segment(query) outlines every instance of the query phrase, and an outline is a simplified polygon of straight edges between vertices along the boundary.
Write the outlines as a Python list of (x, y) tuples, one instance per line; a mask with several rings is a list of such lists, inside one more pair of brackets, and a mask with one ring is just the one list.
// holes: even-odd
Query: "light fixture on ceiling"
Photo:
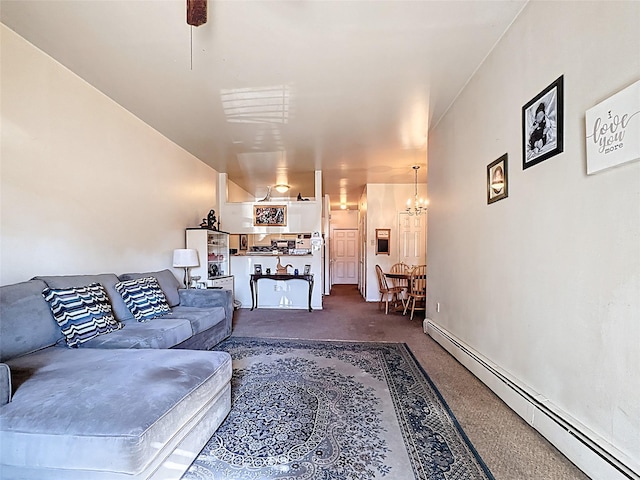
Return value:
[[(186, 14), (187, 24), (193, 27), (201, 26), (207, 22), (207, 0), (186, 0), (186, 5), (187, 9)], [(190, 69), (193, 70), (193, 28), (190, 28)]]
[(207, 0), (187, 0), (187, 23), (192, 26), (199, 26), (205, 24), (207, 21)]
[(421, 166), (415, 165), (412, 167), (415, 173), (414, 190), (414, 196), (413, 200), (408, 198), (407, 203), (406, 212), (410, 215), (415, 215), (417, 216), (426, 213), (427, 209), (428, 201), (423, 200), (422, 198), (418, 199), (418, 171)]
[(290, 188), (290, 186), (286, 184), (278, 184), (273, 187), (275, 188), (277, 192), (282, 193), (286, 193)]

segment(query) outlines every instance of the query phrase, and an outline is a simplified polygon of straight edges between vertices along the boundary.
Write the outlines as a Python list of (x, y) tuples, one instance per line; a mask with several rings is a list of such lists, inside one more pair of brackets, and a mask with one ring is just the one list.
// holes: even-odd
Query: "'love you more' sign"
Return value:
[(640, 159), (640, 80), (588, 110), (586, 114), (587, 173), (592, 174), (607, 168), (631, 161)]

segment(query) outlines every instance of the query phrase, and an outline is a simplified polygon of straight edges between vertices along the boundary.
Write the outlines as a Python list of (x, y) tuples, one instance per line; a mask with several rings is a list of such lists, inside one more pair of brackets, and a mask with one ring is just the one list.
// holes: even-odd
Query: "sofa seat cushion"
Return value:
[(134, 475), (144, 469), (176, 435), (184, 435), (180, 428), (203, 409), (214, 396), (229, 384), (231, 376), (231, 358), (226, 352), (175, 350), (130, 350), (66, 349), (52, 347), (8, 362), (14, 377), (14, 400), (0, 409), (0, 463), (17, 467), (73, 470), (80, 469), (97, 472), (114, 472)]
[(96, 337), (82, 344), (80, 348), (137, 349), (142, 348), (163, 349), (170, 348), (182, 342), (192, 336), (192, 328), (190, 322), (185, 319), (168, 317), (154, 319), (143, 323), (132, 321), (127, 322), (120, 330)]
[(222, 307), (213, 307), (207, 308), (180, 306), (172, 308), (172, 318), (177, 319), (184, 319), (190, 322), (192, 330), (192, 334), (195, 335), (209, 329), (210, 328), (225, 320), (225, 309)]

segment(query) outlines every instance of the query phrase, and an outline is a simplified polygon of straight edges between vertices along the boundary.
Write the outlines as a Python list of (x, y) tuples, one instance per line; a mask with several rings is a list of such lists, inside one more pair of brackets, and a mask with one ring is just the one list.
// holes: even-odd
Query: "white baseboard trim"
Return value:
[(427, 317), (423, 324), (424, 331), (438, 343), (505, 402), (508, 406), (548, 440), (581, 470), (594, 480), (640, 480), (640, 467), (631, 459), (565, 412), (487, 359)]

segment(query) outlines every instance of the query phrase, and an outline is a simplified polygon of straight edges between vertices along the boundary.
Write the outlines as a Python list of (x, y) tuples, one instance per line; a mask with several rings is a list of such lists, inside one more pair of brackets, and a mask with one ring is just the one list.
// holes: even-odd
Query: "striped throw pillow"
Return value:
[(69, 347), (75, 347), (99, 335), (108, 333), (122, 328), (122, 324), (114, 318), (111, 305), (103, 286), (98, 283), (93, 283), (87, 286), (55, 289), (45, 288), (42, 293), (49, 306), (56, 321), (59, 325)]
[(117, 283), (115, 287), (122, 297), (126, 305), (138, 322), (142, 322), (171, 313), (165, 296), (156, 278), (154, 277), (145, 277), (139, 279), (124, 281)]

